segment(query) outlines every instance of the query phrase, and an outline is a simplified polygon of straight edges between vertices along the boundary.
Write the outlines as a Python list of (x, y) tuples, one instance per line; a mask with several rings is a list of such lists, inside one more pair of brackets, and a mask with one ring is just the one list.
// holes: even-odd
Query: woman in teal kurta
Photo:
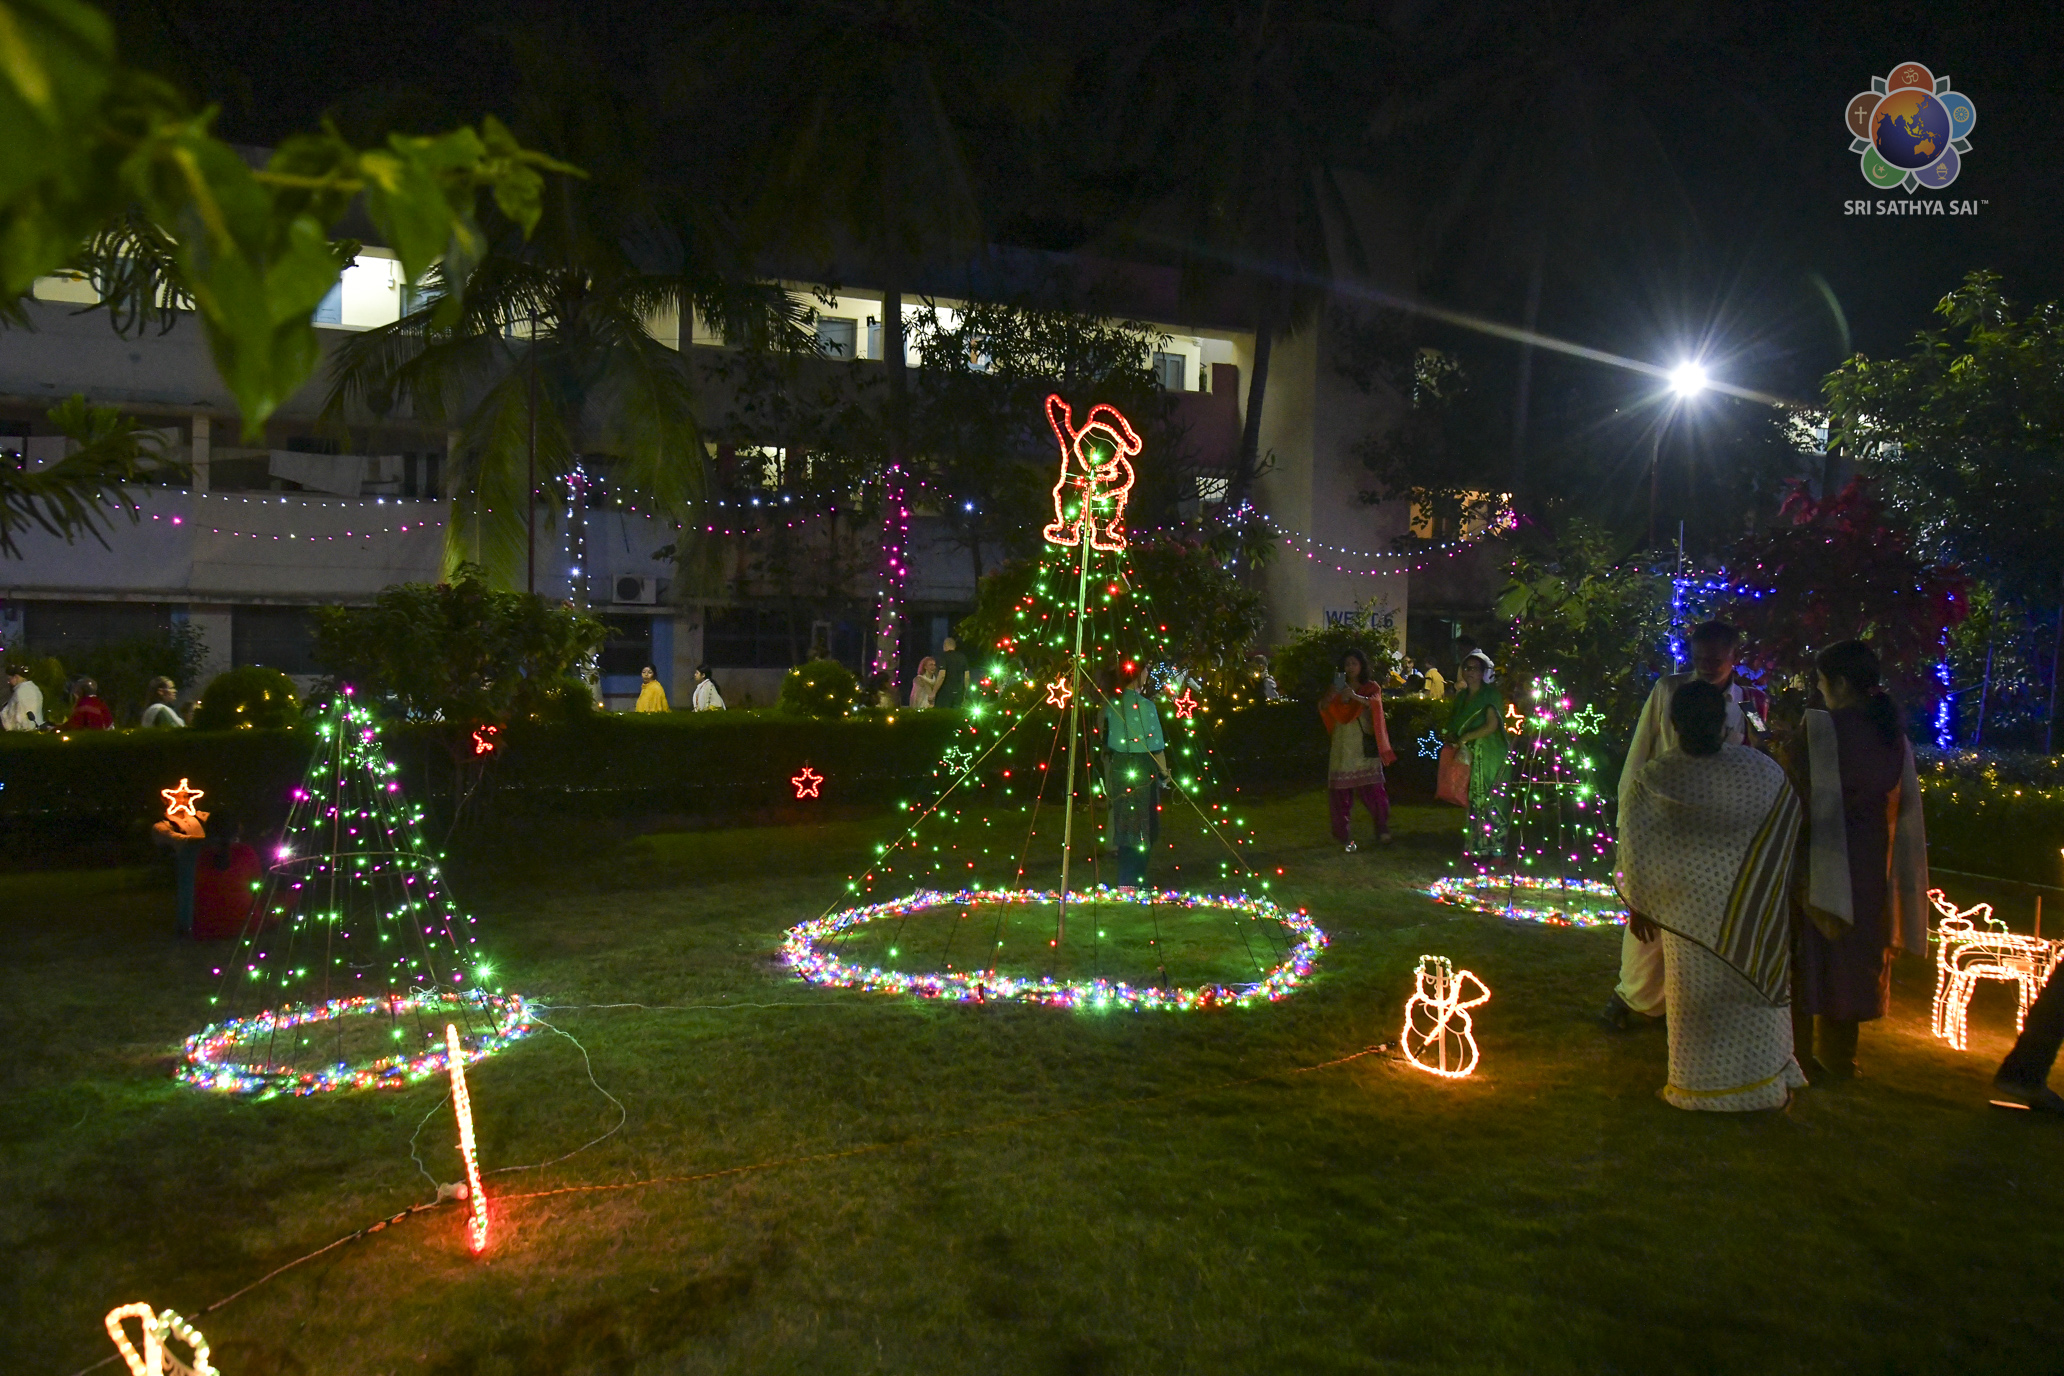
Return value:
[(1460, 690), (1448, 724), (1447, 738), (1466, 752), (1470, 767), (1469, 808), (1463, 831), (1463, 858), (1484, 862), (1502, 859), (1506, 848), (1506, 793), (1511, 771), (1503, 694), (1494, 682), (1491, 661), (1480, 652), (1474, 652), (1462, 661)]

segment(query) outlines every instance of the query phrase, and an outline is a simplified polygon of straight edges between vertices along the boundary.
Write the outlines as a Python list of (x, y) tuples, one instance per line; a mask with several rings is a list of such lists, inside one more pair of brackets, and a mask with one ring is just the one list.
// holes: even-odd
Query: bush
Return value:
[(198, 730), (243, 729), (269, 729), (293, 726), (300, 721), (300, 705), (292, 680), (280, 670), (257, 666), (244, 666), (219, 675), (209, 683), (194, 713), (192, 724)]
[(1393, 629), (1352, 626), (1332, 626), (1324, 629), (1294, 629), (1290, 642), (1277, 647), (1271, 662), (1280, 692), (1305, 705), (1315, 705), (1330, 687), (1338, 658), (1349, 648), (1360, 648), (1370, 657), (1369, 672), (1380, 684), (1398, 660), (1397, 636)]
[(834, 719), (846, 716), (854, 706), (858, 696), (859, 686), (855, 676), (843, 665), (830, 659), (814, 659), (790, 670), (783, 680), (778, 699), (778, 708), (788, 714), (823, 719)]

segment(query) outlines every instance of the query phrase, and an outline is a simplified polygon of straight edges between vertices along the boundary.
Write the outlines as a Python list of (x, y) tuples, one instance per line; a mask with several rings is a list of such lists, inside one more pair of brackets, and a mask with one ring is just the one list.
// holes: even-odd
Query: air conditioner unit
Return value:
[(618, 604), (652, 605), (657, 603), (657, 577), (625, 576), (614, 577), (611, 602)]

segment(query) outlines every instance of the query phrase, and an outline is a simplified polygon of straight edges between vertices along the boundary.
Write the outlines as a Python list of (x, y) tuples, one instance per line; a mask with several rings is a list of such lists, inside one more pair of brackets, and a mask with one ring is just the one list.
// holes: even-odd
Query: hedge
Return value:
[[(909, 712), (820, 720), (761, 710), (714, 713), (596, 714), (570, 723), (511, 725), (467, 806), (466, 837), (508, 827), (527, 834), (554, 824), (691, 825), (799, 818), (862, 803), (916, 796), (928, 786), (950, 733), (965, 723), (958, 711)], [(153, 855), (148, 831), (163, 809), (158, 792), (185, 777), (206, 794), (198, 806), (216, 815), (212, 831), (236, 819), (254, 836), (281, 825), (287, 793), (302, 780), (316, 741), (306, 725), (289, 730), (154, 730), (0, 735), (0, 864), (16, 867), (137, 861)], [(1309, 705), (1279, 703), (1231, 714), (1209, 737), (1212, 771), (1221, 786), (1278, 793), (1320, 786), (1326, 771), (1326, 734)], [(410, 794), (426, 801), (440, 829), (449, 819), (455, 775), (444, 727), (390, 726), (383, 739)], [(1435, 767), (1414, 746), (1446, 708), (1422, 699), (1388, 701), (1386, 718), (1399, 761), (1390, 771), (1394, 797), (1431, 799)], [(806, 763), (823, 779), (816, 798), (798, 800), (790, 781)]]

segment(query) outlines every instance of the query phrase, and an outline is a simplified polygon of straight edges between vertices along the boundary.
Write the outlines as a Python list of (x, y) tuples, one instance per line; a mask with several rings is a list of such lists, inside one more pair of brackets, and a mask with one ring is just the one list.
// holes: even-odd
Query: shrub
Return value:
[(1397, 638), (1393, 629), (1356, 626), (1333, 626), (1322, 629), (1296, 628), (1289, 642), (1276, 648), (1271, 664), (1280, 692), (1301, 703), (1316, 704), (1330, 686), (1339, 656), (1350, 648), (1361, 648), (1370, 658), (1369, 673), (1381, 683), (1398, 659)]
[(843, 665), (830, 659), (814, 659), (790, 670), (783, 680), (778, 699), (778, 709), (789, 714), (823, 719), (838, 718), (848, 714), (856, 702), (859, 686), (855, 676)]
[(280, 670), (258, 666), (244, 666), (219, 675), (209, 683), (195, 711), (192, 724), (197, 729), (267, 729), (293, 726), (300, 720), (300, 705), (292, 680)]

